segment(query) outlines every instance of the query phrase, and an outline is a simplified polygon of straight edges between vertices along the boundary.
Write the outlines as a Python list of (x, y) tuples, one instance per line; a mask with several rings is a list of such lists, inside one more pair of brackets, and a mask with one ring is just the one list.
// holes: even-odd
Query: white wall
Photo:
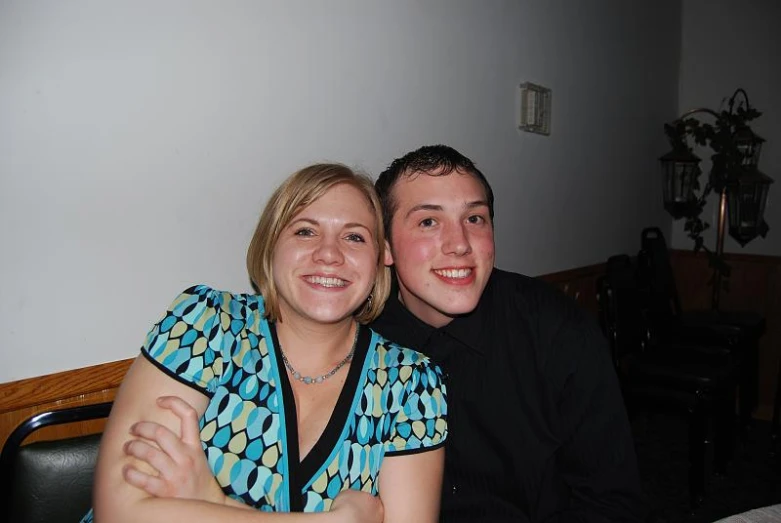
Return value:
[[(250, 290), (244, 268), (244, 252), (263, 202), (276, 184), (295, 169), (318, 160), (342, 161), (376, 174), (396, 156), (426, 143), (447, 142), (474, 159), (493, 183), (497, 196), (498, 266), (535, 275), (601, 262), (614, 252), (636, 252), (640, 228), (653, 224), (670, 227), (662, 210), (656, 159), (665, 147), (661, 124), (676, 115), (680, 2), (475, 0), (194, 1), (4, 0), (0, 4), (0, 250), (0, 382), (135, 356), (147, 329), (178, 291), (197, 281), (236, 291)], [(522, 80), (540, 83), (553, 89), (552, 136), (544, 137), (517, 131), (518, 86)]]
[[(781, 94), (781, 3), (777, 0), (685, 0), (682, 4), (682, 37), (679, 106), (679, 113), (702, 106), (718, 110), (727, 106), (721, 102), (729, 98), (737, 88), (742, 87), (748, 93), (751, 105), (764, 114), (751, 124), (754, 131), (767, 140), (763, 146), (759, 169), (776, 180), (770, 191), (766, 217), (771, 229), (766, 238), (757, 238), (743, 248), (728, 235), (725, 242), (725, 251), (780, 256), (781, 252)], [(718, 196), (713, 194), (702, 216), (711, 224), (711, 230), (706, 237), (706, 245), (715, 249), (716, 239), (716, 217)], [(682, 221), (673, 225), (673, 244), (675, 248), (690, 249), (693, 243), (684, 234)], [(695, 152), (706, 160), (712, 153), (708, 148), (699, 148)], [(710, 168), (710, 162), (705, 160), (702, 165), (706, 173)], [(713, 123), (706, 115), (702, 122)]]

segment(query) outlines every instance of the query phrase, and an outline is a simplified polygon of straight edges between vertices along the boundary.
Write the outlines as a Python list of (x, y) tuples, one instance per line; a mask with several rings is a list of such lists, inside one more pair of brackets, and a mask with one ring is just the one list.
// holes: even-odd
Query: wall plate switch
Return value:
[(520, 85), (521, 101), (519, 128), (525, 131), (546, 135), (550, 135), (551, 95), (551, 90), (536, 84), (525, 82)]

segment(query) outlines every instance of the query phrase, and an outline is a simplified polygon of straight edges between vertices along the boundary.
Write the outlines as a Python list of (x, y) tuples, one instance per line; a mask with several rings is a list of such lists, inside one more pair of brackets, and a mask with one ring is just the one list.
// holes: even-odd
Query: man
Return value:
[(595, 323), (569, 299), (538, 280), (494, 268), (493, 191), (484, 176), (469, 159), (448, 146), (425, 146), (392, 162), (377, 181), (397, 283), (382, 315), (371, 326), (389, 339), (424, 352), (442, 366), (448, 386), (449, 430), (441, 517), (445, 522), (641, 521), (644, 508), (632, 440), (620, 392), (605, 342)]

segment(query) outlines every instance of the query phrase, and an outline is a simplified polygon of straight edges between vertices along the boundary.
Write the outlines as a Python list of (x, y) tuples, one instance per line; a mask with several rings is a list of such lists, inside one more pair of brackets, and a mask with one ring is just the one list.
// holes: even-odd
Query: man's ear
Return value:
[(393, 256), (391, 250), (388, 240), (385, 240), (384, 265), (385, 264), (386, 266), (390, 266), (394, 264)]

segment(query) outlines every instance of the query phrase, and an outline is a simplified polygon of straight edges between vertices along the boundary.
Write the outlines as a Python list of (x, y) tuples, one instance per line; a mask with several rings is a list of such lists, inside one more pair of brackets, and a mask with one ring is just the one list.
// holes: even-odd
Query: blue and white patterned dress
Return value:
[[(353, 358), (344, 386), (325, 431), (304, 460), (299, 460), (295, 405), (290, 384), (282, 363), (274, 326), (263, 318), (264, 304), (262, 296), (218, 291), (205, 286), (195, 286), (181, 293), (147, 336), (141, 353), (169, 376), (207, 395), (211, 399), (200, 421), (202, 444), (212, 471), (226, 494), (262, 511), (326, 511), (341, 491), (349, 488), (377, 494), (377, 480), (383, 457), (431, 450), (443, 445), (447, 436), (446, 393), (439, 368), (421, 353), (391, 343), (365, 326), (360, 329)], [(82, 521), (92, 521), (92, 511)]]

